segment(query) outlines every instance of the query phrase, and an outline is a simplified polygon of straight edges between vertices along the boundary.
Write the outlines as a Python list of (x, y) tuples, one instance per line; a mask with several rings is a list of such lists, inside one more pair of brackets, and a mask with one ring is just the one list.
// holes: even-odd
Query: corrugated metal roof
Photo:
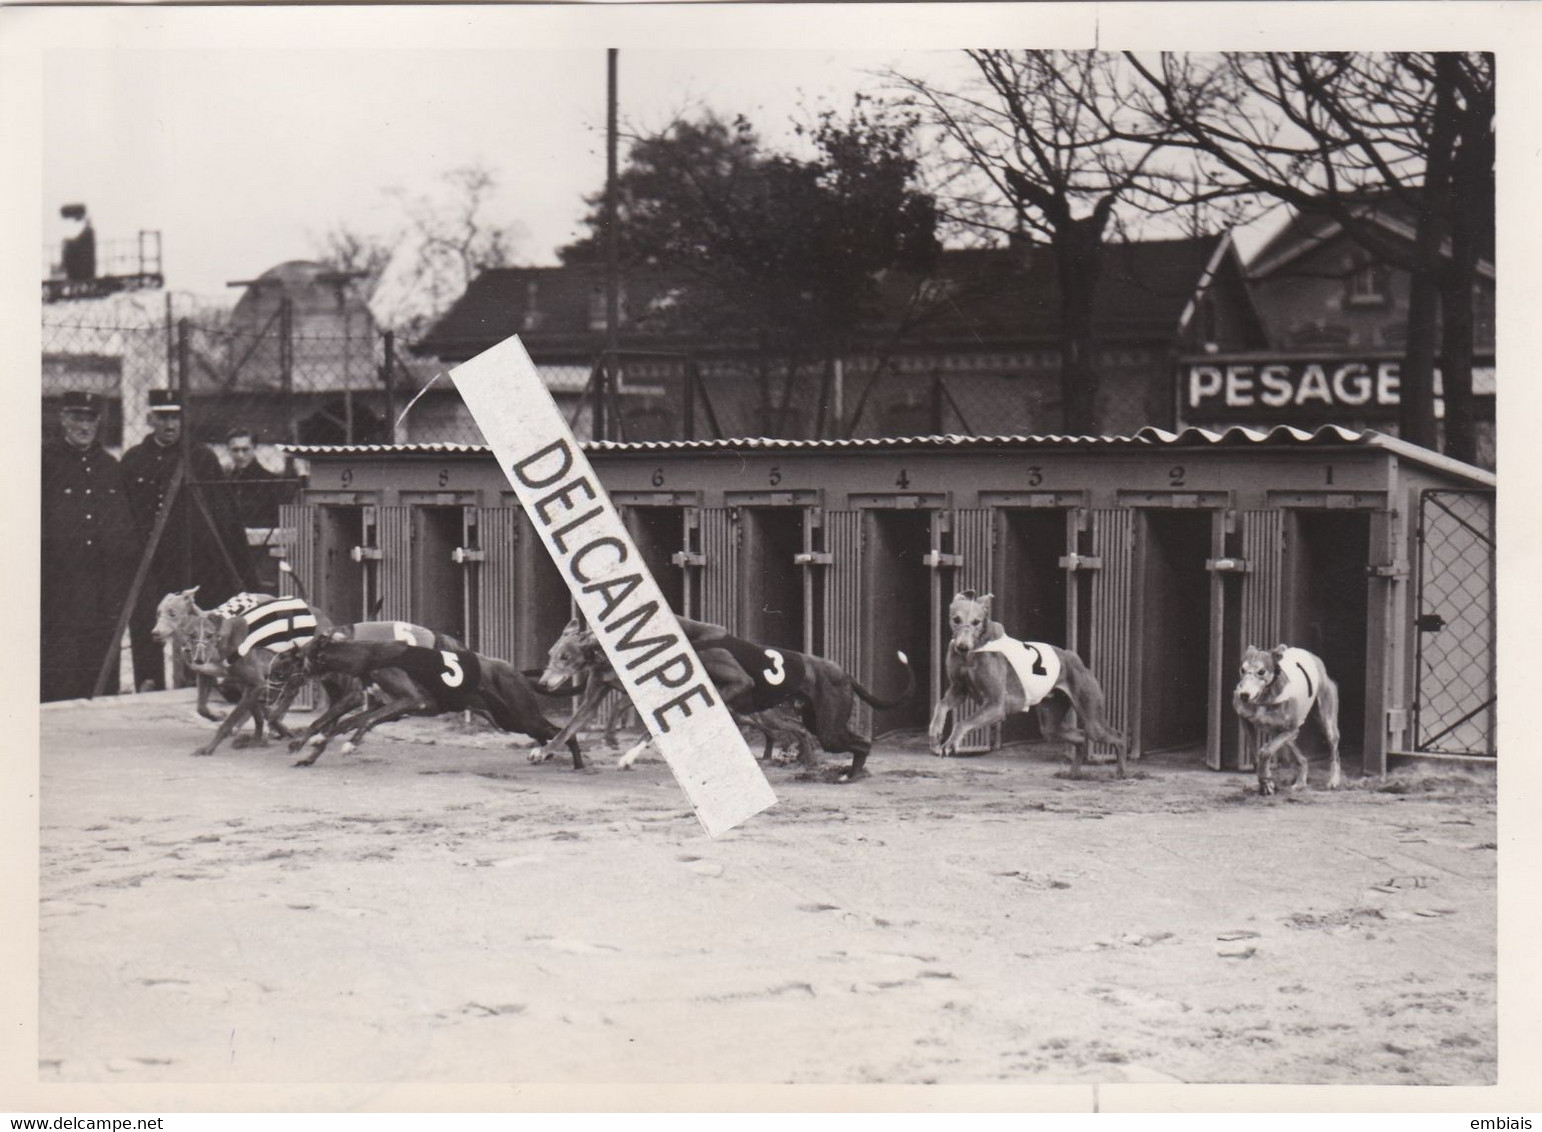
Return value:
[[(983, 436), (937, 435), (893, 438), (811, 439), (746, 438), (685, 441), (593, 441), (582, 444), (584, 451), (596, 453), (658, 452), (663, 453), (762, 451), (848, 451), (910, 449), (1063, 448), (1101, 449), (1262, 447), (1287, 448), (1359, 446), (1382, 449), (1408, 461), (1491, 487), (1498, 482), (1492, 473), (1373, 430), (1358, 431), (1330, 425), (1310, 431), (1284, 425), (1267, 430), (1236, 426), (1219, 431), (1189, 426), (1179, 433), (1148, 426), (1131, 435), (1078, 436), (1053, 434), (1041, 435)], [(440, 442), (394, 445), (283, 445), (284, 450), (301, 457), (357, 454), (484, 454), (490, 451), (486, 446)]]

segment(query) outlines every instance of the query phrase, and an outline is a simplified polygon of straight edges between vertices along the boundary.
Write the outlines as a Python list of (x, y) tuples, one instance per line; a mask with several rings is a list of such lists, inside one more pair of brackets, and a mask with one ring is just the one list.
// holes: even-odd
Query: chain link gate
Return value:
[(1486, 492), (1427, 490), (1420, 495), (1419, 564), (1415, 628), (1417, 633), (1414, 747), (1416, 752), (1491, 757), (1496, 755), (1496, 664), (1494, 495)]

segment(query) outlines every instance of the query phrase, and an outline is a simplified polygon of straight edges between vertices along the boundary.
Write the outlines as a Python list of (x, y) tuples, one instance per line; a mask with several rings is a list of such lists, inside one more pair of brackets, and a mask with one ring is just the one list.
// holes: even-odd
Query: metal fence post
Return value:
[(298, 423), (295, 416), (293, 397), (293, 323), (291, 298), (286, 294), (280, 298), (279, 350), (282, 404), (286, 423), (287, 438), (290, 443), (298, 443)]
[(396, 422), (394, 380), (394, 331), (388, 329), (383, 332), (383, 347), (384, 355), (382, 368), (387, 426), (387, 441), (392, 444), (396, 444)]
[(685, 361), (683, 376), (682, 401), (683, 405), (683, 438), (688, 441), (695, 439), (696, 383), (699, 379), (697, 365), (694, 357), (688, 356)]

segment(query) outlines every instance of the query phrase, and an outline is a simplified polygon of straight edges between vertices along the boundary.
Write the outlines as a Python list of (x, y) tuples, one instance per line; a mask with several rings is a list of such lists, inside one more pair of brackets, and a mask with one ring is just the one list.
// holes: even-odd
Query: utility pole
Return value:
[(617, 212), (617, 91), (618, 49), (610, 48), (607, 52), (607, 171), (605, 196), (606, 268), (606, 358), (601, 370), (599, 396), (596, 400), (595, 439), (606, 439), (605, 408), (613, 393), (611, 386), (619, 341), (619, 248)]

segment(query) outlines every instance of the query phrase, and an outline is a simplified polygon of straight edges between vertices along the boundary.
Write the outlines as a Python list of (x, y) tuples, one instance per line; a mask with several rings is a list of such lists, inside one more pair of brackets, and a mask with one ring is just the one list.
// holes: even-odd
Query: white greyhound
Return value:
[(1274, 763), (1279, 750), (1288, 747), (1299, 767), (1292, 791), (1307, 786), (1309, 763), (1295, 740), (1314, 707), (1331, 751), (1329, 789), (1337, 789), (1342, 783), (1339, 747), (1338, 690), (1320, 658), (1306, 650), (1282, 644), (1269, 651), (1249, 645), (1240, 665), (1240, 678), (1232, 696), (1235, 713), (1257, 729), (1260, 738), (1257, 765), (1260, 795), (1275, 794)]

